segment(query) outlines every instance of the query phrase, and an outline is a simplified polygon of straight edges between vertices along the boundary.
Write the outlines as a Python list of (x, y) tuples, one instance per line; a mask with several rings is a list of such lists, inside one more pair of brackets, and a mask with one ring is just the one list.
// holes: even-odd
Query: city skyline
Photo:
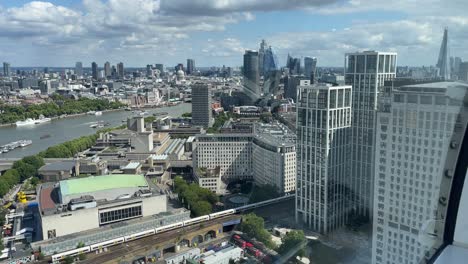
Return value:
[[(301, 1), (294, 5), (274, 0), (264, 3), (257, 1), (218, 2), (214, 1), (155, 1), (145, 0), (133, 1), (130, 6), (125, 0), (95, 1), (66, 1), (37, 2), (21, 1), (0, 1), (0, 10), (3, 20), (0, 36), (3, 40), (1, 48), (0, 57), (14, 66), (41, 66), (70, 67), (78, 60), (89, 66), (93, 60), (102, 65), (105, 61), (122, 62), (129, 67), (143, 67), (147, 64), (161, 61), (168, 65), (175, 65), (192, 57), (200, 67), (217, 65), (238, 66), (242, 65), (242, 55), (245, 49), (257, 49), (261, 39), (265, 39), (276, 51), (280, 65), (284, 65), (288, 52), (294, 57), (317, 57), (321, 66), (343, 66), (342, 54), (371, 49), (392, 51), (402, 55), (398, 65), (435, 65), (444, 27), (449, 28), (449, 56), (468, 57), (462, 45), (467, 35), (463, 13), (462, 3), (444, 3), (435, 0), (422, 10), (415, 3), (404, 1), (391, 7), (382, 1), (351, 1), (347, 2)], [(280, 17), (283, 23), (273, 23)]]

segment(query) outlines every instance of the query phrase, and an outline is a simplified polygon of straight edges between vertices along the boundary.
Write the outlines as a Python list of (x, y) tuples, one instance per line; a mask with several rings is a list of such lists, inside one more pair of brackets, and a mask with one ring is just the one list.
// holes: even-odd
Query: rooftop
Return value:
[(113, 189), (124, 188), (129, 188), (148, 187), (148, 183), (143, 175), (115, 174), (116, 175), (92, 176), (84, 178), (72, 179), (60, 181), (60, 190), (62, 197), (75, 194), (85, 193), (96, 192)]
[(63, 171), (68, 170), (66, 171), (72, 170), (75, 165), (75, 161), (60, 161), (58, 162), (51, 163), (43, 166), (38, 170), (43, 171)]

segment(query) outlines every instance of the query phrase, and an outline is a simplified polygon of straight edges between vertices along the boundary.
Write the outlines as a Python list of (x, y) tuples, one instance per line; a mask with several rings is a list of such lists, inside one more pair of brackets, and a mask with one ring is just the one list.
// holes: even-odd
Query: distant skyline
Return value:
[(277, 54), (280, 65), (284, 65), (288, 53), (295, 57), (318, 57), (318, 67), (333, 66), (344, 66), (344, 53), (365, 50), (394, 51), (398, 53), (398, 65), (403, 66), (435, 65), (443, 34), (444, 27), (448, 27), (449, 56), (459, 56), (468, 61), (468, 22), (464, 0), (429, 0), (418, 2), (406, 0), (387, 1), (379, 0), (297, 0), (291, 1), (275, 0), (56, 0), (47, 2), (18, 0), (14, 1), (0, 0), (0, 61), (10, 62), (12, 68), (32, 66), (73, 67), (76, 61), (82, 61), (84, 67), (90, 67), (92, 61), (96, 61), (101, 68), (106, 61), (116, 64), (121, 61), (128, 67), (144, 67), (148, 64), (162, 63), (166, 66), (172, 66), (178, 63), (186, 63), (187, 58), (193, 58), (199, 67), (215, 66), (242, 66), (244, 49), (258, 49), (261, 40), (265, 39)]

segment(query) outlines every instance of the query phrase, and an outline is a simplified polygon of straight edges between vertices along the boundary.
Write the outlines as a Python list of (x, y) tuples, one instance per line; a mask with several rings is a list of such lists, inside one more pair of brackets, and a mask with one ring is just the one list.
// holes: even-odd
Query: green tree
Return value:
[(33, 155), (31, 156), (27, 156), (22, 159), (22, 161), (33, 166), (36, 170), (45, 165), (43, 158), (37, 155)]
[(78, 256), (79, 260), (81, 261), (86, 260), (86, 254), (82, 253), (81, 252)]
[(209, 202), (205, 201), (198, 201), (192, 205), (192, 212), (195, 217), (210, 214), (212, 211), (212, 206)]
[(265, 244), (265, 246), (269, 247), (270, 248), (274, 248), (274, 243), (272, 242), (271, 235), (264, 227), (264, 218), (260, 217), (253, 213), (252, 213), (245, 215), (242, 220), (242, 222), (240, 226), (240, 230), (246, 234), (248, 236), (252, 238), (256, 238), (259, 241)]
[(289, 232), (282, 238), (282, 243), (280, 247), (278, 249), (278, 253), (283, 255), (296, 248), (300, 246), (302, 247), (298, 250), (297, 256), (298, 255), (302, 257), (306, 254), (305, 253), (304, 246), (300, 245), (306, 241), (306, 240), (305, 236), (302, 230), (294, 230)]
[(149, 117), (145, 117), (144, 120), (145, 123), (153, 123), (156, 119), (156, 117), (154, 116), (147, 116)]
[(190, 112), (185, 112), (187, 113), (183, 113), (181, 116), (185, 118), (192, 117), (192, 113)]
[(20, 180), (23, 181), (28, 178), (31, 177), (35, 176), (37, 174), (37, 170), (33, 165), (26, 163), (22, 160), (20, 160), (15, 162), (14, 161), (12, 168), (17, 170), (20, 176)]

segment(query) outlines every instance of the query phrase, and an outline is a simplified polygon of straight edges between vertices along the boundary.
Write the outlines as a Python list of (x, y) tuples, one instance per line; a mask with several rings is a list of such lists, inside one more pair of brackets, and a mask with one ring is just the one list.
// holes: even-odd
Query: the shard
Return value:
[(440, 50), (438, 60), (436, 66), (438, 69), (438, 77), (443, 78), (441, 79), (446, 80), (450, 79), (450, 69), (448, 57), (448, 32), (447, 28), (445, 28)]

